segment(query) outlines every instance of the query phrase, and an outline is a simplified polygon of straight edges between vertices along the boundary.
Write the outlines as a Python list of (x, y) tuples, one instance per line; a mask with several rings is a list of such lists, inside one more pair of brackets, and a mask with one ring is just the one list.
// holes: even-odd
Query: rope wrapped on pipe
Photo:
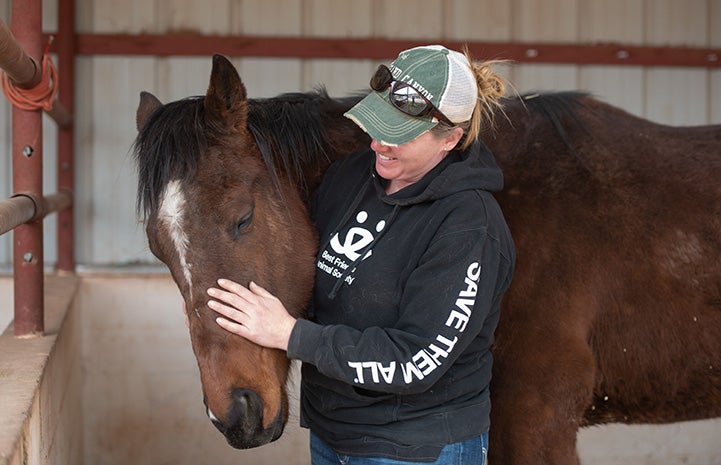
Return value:
[(2, 74), (2, 90), (8, 100), (16, 107), (25, 110), (32, 111), (42, 109), (47, 111), (51, 111), (58, 91), (57, 80), (57, 70), (49, 52), (50, 42), (46, 46), (41, 65), (41, 75), (39, 83), (31, 88), (27, 89), (22, 86), (22, 83), (15, 83), (6, 72)]

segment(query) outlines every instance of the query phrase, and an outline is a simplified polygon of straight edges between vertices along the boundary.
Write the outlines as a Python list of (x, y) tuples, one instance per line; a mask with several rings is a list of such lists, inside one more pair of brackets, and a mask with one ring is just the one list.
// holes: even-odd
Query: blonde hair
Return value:
[[(494, 117), (498, 111), (503, 112), (502, 99), (506, 91), (506, 80), (494, 71), (492, 66), (506, 62), (503, 60), (493, 60), (478, 62), (473, 60), (467, 47), (464, 47), (463, 52), (475, 77), (478, 90), (478, 99), (470, 119), (455, 126), (464, 129), (464, 136), (461, 140), (458, 148), (464, 150), (479, 138), (482, 128), (492, 128), (494, 123)], [(435, 127), (442, 133), (453, 128), (441, 123)]]

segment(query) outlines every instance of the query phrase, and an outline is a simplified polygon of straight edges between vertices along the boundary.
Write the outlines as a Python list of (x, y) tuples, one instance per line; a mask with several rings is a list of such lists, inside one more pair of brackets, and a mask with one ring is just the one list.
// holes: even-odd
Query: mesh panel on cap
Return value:
[(441, 97), (438, 109), (454, 123), (458, 123), (466, 121), (470, 119), (476, 104), (478, 93), (476, 80), (474, 75), (464, 54), (451, 50), (448, 56), (449, 64), (449, 83), (446, 88), (444, 93)]

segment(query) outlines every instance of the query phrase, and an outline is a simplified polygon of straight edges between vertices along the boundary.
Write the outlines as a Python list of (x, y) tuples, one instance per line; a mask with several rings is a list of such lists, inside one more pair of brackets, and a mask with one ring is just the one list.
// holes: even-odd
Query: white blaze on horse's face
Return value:
[[(165, 189), (159, 209), (159, 218), (164, 225), (177, 251), (180, 265), (188, 286), (190, 292), (192, 293), (192, 279), (190, 269), (191, 267), (187, 260), (187, 255), (189, 242), (188, 237), (183, 228), (183, 219), (186, 200), (181, 188), (180, 181), (174, 180), (169, 182)], [(192, 301), (192, 294), (189, 299)]]

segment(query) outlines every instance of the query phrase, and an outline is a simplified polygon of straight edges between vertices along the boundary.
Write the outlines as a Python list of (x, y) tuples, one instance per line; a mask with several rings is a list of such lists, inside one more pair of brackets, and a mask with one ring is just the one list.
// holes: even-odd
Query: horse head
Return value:
[(208, 308), (206, 291), (222, 276), (247, 285), (251, 279), (279, 297), (291, 312), (299, 317), (308, 302), (312, 285), (317, 237), (300, 194), (283, 174), (271, 175), (247, 126), (248, 104), (245, 87), (233, 65), (224, 57), (215, 55), (208, 89), (205, 97), (193, 97), (164, 105), (152, 95), (143, 91), (137, 114), (138, 137), (134, 147), (139, 170), (138, 207), (144, 214), (151, 252), (168, 267), (184, 299), (192, 345), (198, 364), (207, 415), (232, 446), (238, 448), (255, 447), (273, 441), (281, 435), (288, 416), (288, 402), (285, 388), (289, 362), (282, 351), (263, 348), (224, 330), (215, 323), (216, 314)]

